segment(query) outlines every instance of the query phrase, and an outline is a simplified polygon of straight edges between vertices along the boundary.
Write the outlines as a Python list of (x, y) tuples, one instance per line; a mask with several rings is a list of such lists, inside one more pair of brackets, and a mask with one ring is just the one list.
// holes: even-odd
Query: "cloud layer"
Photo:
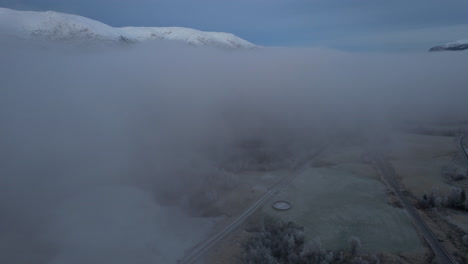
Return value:
[(266, 48), (253, 50), (231, 51), (189, 47), (157, 42), (125, 47), (68, 47), (46, 43), (21, 43), (14, 40), (3, 40), (4, 46), (0, 52), (0, 70), (3, 90), (0, 99), (0, 122), (2, 129), (0, 140), (0, 209), (2, 213), (0, 229), (0, 262), (9, 263), (128, 263), (171, 263), (190, 246), (205, 237), (212, 228), (211, 217), (219, 215), (203, 213), (203, 207), (213, 207), (216, 199), (239, 180), (225, 170), (226, 164), (239, 155), (237, 145), (253, 140), (260, 142), (280, 159), (294, 159), (305, 149), (344, 138), (365, 140), (375, 135), (389, 133), (395, 124), (466, 118), (468, 91), (465, 65), (468, 53), (415, 54), (354, 54), (325, 49)]

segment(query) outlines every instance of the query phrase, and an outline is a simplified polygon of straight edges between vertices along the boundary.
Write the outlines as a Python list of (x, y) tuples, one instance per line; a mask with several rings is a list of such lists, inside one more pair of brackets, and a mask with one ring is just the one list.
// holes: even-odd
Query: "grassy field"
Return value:
[(300, 174), (290, 186), (277, 195), (274, 199), (284, 199), (290, 201), (294, 207), (288, 211), (277, 211), (271, 208), (270, 204), (264, 207), (264, 211), (267, 215), (279, 218), (285, 221), (292, 221), (306, 228), (306, 239), (312, 239), (319, 236), (324, 248), (337, 249), (348, 247), (348, 239), (352, 236), (357, 236), (362, 240), (363, 251), (371, 253), (378, 252), (384, 252), (400, 254), (424, 254), (424, 247), (409, 218), (404, 210), (393, 207), (387, 203), (386, 190), (385, 186), (380, 182), (376, 173), (372, 167), (357, 163), (349, 163), (336, 166), (307, 169)]
[(454, 137), (427, 136), (425, 135), (404, 134), (393, 137), (388, 155), (397, 173), (401, 178), (403, 184), (415, 195), (419, 197), (426, 193), (430, 192), (433, 188), (438, 189), (443, 193), (449, 191), (451, 187), (441, 175), (442, 166), (450, 164), (453, 154), (458, 151)]

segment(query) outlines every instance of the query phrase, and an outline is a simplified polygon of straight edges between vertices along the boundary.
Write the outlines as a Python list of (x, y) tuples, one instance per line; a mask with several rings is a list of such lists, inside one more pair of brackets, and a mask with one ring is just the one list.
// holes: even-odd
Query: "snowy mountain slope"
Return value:
[(0, 35), (5, 35), (17, 37), (24, 39), (34, 39), (64, 41), (111, 41), (140, 42), (148, 40), (175, 40), (182, 41), (197, 46), (203, 46), (205, 45), (228, 48), (252, 48), (257, 46), (230, 33), (212, 32), (205, 32), (189, 28), (173, 27), (133, 27), (115, 28), (100, 22), (80, 16), (49, 11), (47, 12), (20, 11), (4, 8), (0, 8)]
[(429, 51), (431, 52), (434, 51), (455, 50), (463, 50), (468, 49), (468, 39), (466, 40), (461, 40), (453, 42), (452, 42), (439, 46), (432, 47)]

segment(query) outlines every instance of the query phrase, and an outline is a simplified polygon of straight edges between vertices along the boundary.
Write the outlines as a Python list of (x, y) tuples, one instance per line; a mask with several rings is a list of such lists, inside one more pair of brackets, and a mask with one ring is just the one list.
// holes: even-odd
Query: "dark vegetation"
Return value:
[(350, 246), (348, 250), (331, 250), (323, 249), (319, 238), (312, 240), (306, 241), (305, 236), (304, 228), (292, 222), (286, 223), (280, 221), (264, 225), (266, 226), (245, 244), (245, 251), (244, 262), (248, 264), (334, 264), (346, 263), (359, 264), (376, 264), (381, 262), (377, 256), (359, 255), (361, 247), (361, 242), (359, 238), (353, 236), (349, 240)]
[(453, 187), (450, 192), (444, 195), (439, 192), (438, 190), (434, 189), (428, 194), (424, 194), (422, 198), (418, 203), (418, 207), (422, 209), (439, 208), (443, 207), (463, 211), (468, 211), (468, 202), (466, 198), (466, 193), (464, 189)]
[[(455, 181), (461, 181), (467, 178), (468, 172), (468, 170), (462, 166), (457, 166), (456, 164), (451, 164), (453, 165), (447, 165), (442, 167), (441, 172), (442, 176), (446, 178), (447, 179)], [(460, 163), (460, 164), (465, 161), (459, 161), (460, 157), (459, 158), (457, 154), (454, 159), (454, 163)]]
[(260, 140), (251, 139), (253, 140), (245, 140), (235, 145), (226, 159), (221, 162), (226, 170), (235, 172), (246, 171), (265, 171), (283, 168), (287, 168), (291, 167), (294, 161), (294, 155), (287, 144), (274, 144)]
[(436, 128), (418, 125), (417, 127), (409, 129), (409, 133), (410, 132), (418, 134), (434, 136), (438, 136), (455, 137), (460, 135), (464, 133), (463, 129), (459, 129), (453, 128), (454, 129), (444, 128)]

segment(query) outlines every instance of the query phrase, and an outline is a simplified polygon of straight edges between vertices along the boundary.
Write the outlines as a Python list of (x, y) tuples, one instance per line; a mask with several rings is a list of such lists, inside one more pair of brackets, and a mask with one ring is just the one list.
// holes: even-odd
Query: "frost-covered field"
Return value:
[(422, 243), (409, 218), (403, 209), (393, 207), (387, 202), (386, 193), (386, 188), (379, 180), (377, 173), (370, 166), (353, 162), (330, 167), (312, 168), (303, 171), (290, 186), (278, 195), (275, 199), (284, 199), (290, 201), (293, 205), (292, 210), (281, 212), (273, 210), (269, 205), (264, 208), (266, 214), (287, 221), (292, 221), (305, 227), (306, 239), (313, 239), (319, 236), (324, 248), (335, 249), (348, 248), (348, 241), (351, 236), (356, 236), (361, 239), (364, 251), (372, 253), (379, 252), (385, 252), (403, 254), (421, 254), (425, 251)]
[(389, 156), (398, 176), (400, 176), (403, 184), (415, 195), (419, 197), (433, 189), (438, 189), (443, 193), (449, 191), (451, 187), (441, 175), (441, 170), (444, 165), (451, 164), (453, 156), (458, 151), (454, 137), (431, 136), (411, 134), (401, 134), (394, 137), (391, 143)]

